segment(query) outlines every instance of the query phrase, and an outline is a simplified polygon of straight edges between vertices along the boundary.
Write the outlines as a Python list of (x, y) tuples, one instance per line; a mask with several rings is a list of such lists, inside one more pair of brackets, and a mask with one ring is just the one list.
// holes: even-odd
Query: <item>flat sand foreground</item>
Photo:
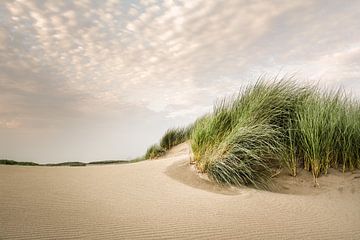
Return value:
[(0, 166), (0, 239), (360, 239), (360, 173), (332, 173), (319, 179), (320, 188), (311, 188), (312, 182), (303, 180), (309, 177), (305, 172), (296, 179), (283, 175), (276, 180), (279, 186), (278, 193), (245, 188), (239, 189), (224, 189), (198, 177), (189, 165), (189, 149), (185, 143), (173, 149), (162, 159), (131, 164), (78, 167), (40, 167)]

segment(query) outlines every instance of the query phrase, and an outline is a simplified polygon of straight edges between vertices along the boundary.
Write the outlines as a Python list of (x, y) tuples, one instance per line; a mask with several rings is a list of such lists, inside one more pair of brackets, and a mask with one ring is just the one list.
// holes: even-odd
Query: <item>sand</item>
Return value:
[(162, 159), (131, 164), (78, 167), (42, 167), (0, 166), (0, 239), (360, 239), (360, 172), (342, 174), (335, 170), (319, 179), (320, 188), (312, 188), (311, 175), (302, 171), (299, 177), (294, 179), (285, 173), (280, 174), (275, 180), (277, 187), (274, 192), (263, 191), (247, 188), (222, 188), (200, 177), (189, 164), (189, 148), (185, 143), (174, 149)]

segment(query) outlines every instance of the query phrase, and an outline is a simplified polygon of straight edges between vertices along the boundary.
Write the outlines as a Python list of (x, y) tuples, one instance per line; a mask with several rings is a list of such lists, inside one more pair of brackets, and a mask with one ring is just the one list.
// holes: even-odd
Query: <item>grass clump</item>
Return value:
[(293, 114), (297, 102), (308, 93), (303, 89), (297, 89), (295, 84), (285, 81), (281, 81), (277, 83), (269, 84), (260, 81), (254, 86), (246, 88), (235, 97), (224, 99), (216, 104), (212, 113), (205, 117), (195, 125), (191, 138), (191, 144), (194, 155), (195, 163), (200, 171), (208, 173), (209, 177), (218, 182), (239, 185), (246, 185), (250, 184), (260, 188), (265, 187), (269, 179), (271, 166), (278, 163), (275, 160), (284, 150), (284, 142), (283, 135), (287, 134), (284, 130), (289, 127), (288, 117)]
[(359, 110), (359, 103), (350, 100), (347, 96), (340, 91), (337, 92), (323, 93), (318, 92), (306, 98), (298, 107), (295, 119), (297, 135), (296, 137), (297, 149), (297, 156), (301, 158), (304, 169), (311, 171), (314, 177), (315, 182), (317, 185), (317, 179), (321, 173), (326, 174), (331, 166), (335, 168), (341, 167), (344, 172), (346, 169), (353, 170), (359, 166), (360, 158), (359, 160), (360, 138), (359, 129), (360, 125)]
[(167, 130), (160, 140), (160, 144), (155, 144), (149, 147), (146, 152), (145, 156), (142, 158), (147, 159), (152, 159), (160, 157), (164, 155), (165, 155), (166, 151), (177, 145), (187, 141), (189, 140), (193, 129), (193, 124), (190, 124), (190, 125), (186, 127), (182, 127), (174, 128)]
[(186, 141), (190, 138), (190, 136), (192, 129), (192, 125), (187, 126), (189, 127), (175, 128), (174, 128), (167, 130), (163, 136), (160, 141), (160, 146), (165, 149), (168, 150), (174, 146), (175, 146)]
[(163, 137), (161, 138), (160, 142), (160, 146), (165, 149), (168, 150), (174, 146), (185, 141), (186, 138), (185, 133), (185, 129), (183, 128), (175, 128), (167, 130)]
[(166, 151), (164, 148), (157, 144), (153, 144), (155, 145), (150, 146), (147, 150), (144, 157), (146, 159), (153, 159), (158, 158), (164, 155), (165, 155)]
[(360, 145), (360, 132), (359, 103), (351, 100), (339, 91), (337, 92), (323, 93), (315, 86), (301, 86), (290, 80), (284, 80), (269, 82), (259, 80), (255, 85), (245, 88), (236, 96), (219, 101), (215, 106), (213, 112), (204, 116), (195, 122), (190, 135), (191, 145), (194, 155), (194, 161), (199, 170), (208, 174), (210, 178), (219, 183), (239, 185), (252, 185), (258, 188), (267, 188), (271, 174), (271, 170), (276, 166), (284, 166), (288, 168), (291, 175), (296, 176), (298, 166), (312, 172), (315, 182), (322, 173), (326, 174), (329, 167), (342, 167), (344, 171), (348, 169), (352, 170), (360, 165), (359, 153)]

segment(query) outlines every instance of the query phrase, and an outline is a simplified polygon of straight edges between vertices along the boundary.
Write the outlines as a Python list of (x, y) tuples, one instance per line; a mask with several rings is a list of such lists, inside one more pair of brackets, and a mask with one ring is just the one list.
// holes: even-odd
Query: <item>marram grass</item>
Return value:
[(175, 128), (167, 130), (163, 137), (161, 138), (160, 142), (160, 146), (165, 149), (168, 150), (174, 146), (184, 142), (188, 139), (189, 139), (190, 133), (192, 129), (192, 127), (190, 126), (186, 128)]
[(177, 145), (186, 141), (189, 140), (192, 130), (193, 126), (189, 124), (189, 126), (181, 128), (175, 128), (167, 130), (160, 140), (160, 144), (154, 144), (148, 148), (145, 154), (144, 159), (155, 159), (165, 155), (166, 151)]
[(288, 139), (284, 137), (288, 134), (286, 130), (289, 126), (289, 119), (294, 113), (297, 103), (309, 94), (306, 89), (298, 89), (294, 83), (282, 81), (277, 83), (269, 84), (260, 81), (255, 86), (247, 87), (236, 96), (232, 98), (223, 100), (216, 104), (212, 113), (202, 122), (194, 127), (191, 137), (191, 143), (194, 154), (195, 162), (200, 171), (208, 173), (209, 177), (218, 182), (239, 185), (252, 185), (259, 188), (266, 187), (271, 175), (271, 167), (280, 164), (281, 156), (283, 156)]
[(207, 174), (214, 181), (222, 184), (241, 185), (251, 185), (257, 188), (267, 188), (269, 184), (273, 167), (286, 167), (291, 175), (296, 176), (298, 169), (302, 168), (311, 172), (316, 183), (319, 176), (327, 173), (330, 167), (343, 169), (343, 171), (356, 169), (360, 167), (360, 106), (358, 101), (350, 98), (340, 91), (332, 92), (323, 91), (316, 86), (302, 86), (291, 80), (284, 80), (268, 82), (259, 80), (256, 84), (245, 88), (238, 95), (218, 101), (211, 113), (205, 115), (197, 120), (190, 127), (172, 129), (167, 131), (155, 149), (161, 153), (180, 143), (190, 140), (194, 158), (193, 160), (199, 170)]
[(166, 150), (159, 145), (157, 144), (153, 144), (155, 145), (150, 146), (147, 150), (144, 157), (146, 159), (153, 159), (158, 158), (166, 154)]

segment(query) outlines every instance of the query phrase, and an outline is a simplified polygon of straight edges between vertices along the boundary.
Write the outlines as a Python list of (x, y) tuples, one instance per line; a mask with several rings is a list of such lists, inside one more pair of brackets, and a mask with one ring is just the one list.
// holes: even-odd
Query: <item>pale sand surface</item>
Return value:
[(188, 146), (184, 144), (172, 150), (164, 159), (131, 164), (78, 167), (38, 167), (0, 166), (0, 239), (187, 239), (360, 239), (360, 172), (343, 174), (333, 170), (332, 173), (319, 179), (320, 188), (312, 188), (311, 175), (301, 171), (299, 178), (288, 177), (285, 173), (277, 177), (276, 181), (279, 187), (275, 190), (281, 193), (262, 191), (246, 188), (241, 189), (231, 188), (225, 189), (215, 185), (199, 177), (189, 165)]

